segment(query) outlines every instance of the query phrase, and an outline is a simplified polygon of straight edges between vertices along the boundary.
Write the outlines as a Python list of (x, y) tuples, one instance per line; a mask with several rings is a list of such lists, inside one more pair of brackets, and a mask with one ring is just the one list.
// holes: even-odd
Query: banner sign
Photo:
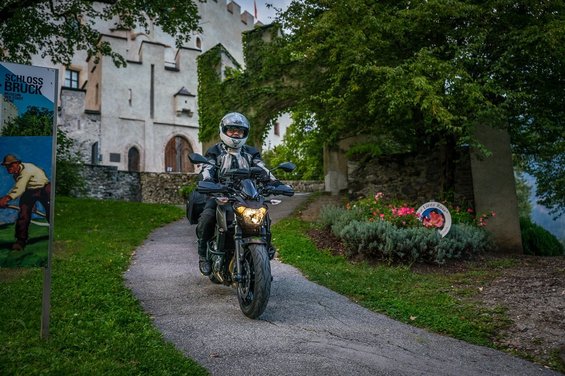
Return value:
[(449, 231), (451, 226), (451, 216), (449, 210), (442, 204), (434, 201), (430, 201), (422, 205), (416, 212), (420, 220), (425, 227), (436, 228), (441, 236), (445, 237)]
[(52, 239), (52, 231), (51, 227), (54, 192), (53, 184), (55, 167), (57, 84), (58, 71), (55, 69), (0, 62), (0, 267), (30, 267), (47, 266)]

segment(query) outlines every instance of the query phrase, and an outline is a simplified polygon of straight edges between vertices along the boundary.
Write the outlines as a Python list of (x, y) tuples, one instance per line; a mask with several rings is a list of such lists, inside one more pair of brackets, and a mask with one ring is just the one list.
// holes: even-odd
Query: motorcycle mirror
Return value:
[(288, 162), (284, 162), (277, 166), (277, 169), (281, 169), (285, 172), (290, 172), (296, 169), (296, 165), (294, 163)]
[(211, 164), (206, 158), (201, 155), (197, 153), (191, 153), (188, 155), (188, 159), (189, 159), (191, 163), (196, 164)]

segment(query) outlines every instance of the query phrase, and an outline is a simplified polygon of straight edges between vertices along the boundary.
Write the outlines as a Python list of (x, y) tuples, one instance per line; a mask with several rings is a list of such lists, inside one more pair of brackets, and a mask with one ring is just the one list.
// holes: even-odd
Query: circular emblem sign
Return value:
[(417, 210), (417, 214), (420, 220), (425, 227), (432, 228), (436, 228), (441, 236), (443, 237), (449, 232), (451, 225), (451, 216), (448, 209), (440, 203), (431, 201), (424, 204)]

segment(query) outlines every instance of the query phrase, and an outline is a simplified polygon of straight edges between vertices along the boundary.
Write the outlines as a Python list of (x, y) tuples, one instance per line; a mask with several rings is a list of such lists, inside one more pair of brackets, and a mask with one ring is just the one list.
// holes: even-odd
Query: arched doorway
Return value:
[(194, 172), (194, 167), (188, 159), (188, 155), (193, 152), (193, 150), (188, 141), (183, 137), (179, 136), (174, 136), (167, 144), (165, 150), (165, 171), (168, 172), (184, 172), (182, 173)]
[(131, 147), (128, 152), (128, 171), (140, 171), (140, 154), (139, 150), (135, 147)]

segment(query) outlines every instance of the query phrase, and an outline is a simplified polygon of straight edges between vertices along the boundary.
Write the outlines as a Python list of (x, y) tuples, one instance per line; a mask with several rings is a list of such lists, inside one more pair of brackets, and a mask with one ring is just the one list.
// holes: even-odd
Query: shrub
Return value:
[(319, 223), (325, 228), (332, 230), (336, 236), (340, 228), (341, 228), (351, 221), (360, 220), (364, 218), (363, 213), (359, 210), (355, 209), (351, 210), (346, 210), (340, 207), (333, 205), (328, 205), (321, 208), (319, 218)]
[(473, 256), (487, 251), (493, 249), (494, 245), (487, 232), (484, 230), (468, 224), (456, 224), (451, 227), (450, 231), (442, 240), (438, 245), (437, 250), (440, 259), (456, 259), (469, 258)]
[(540, 256), (558, 256), (565, 255), (565, 248), (555, 236), (540, 226), (534, 223), (528, 218), (521, 218), (520, 221), (522, 242), (525, 255), (526, 254)]
[(346, 249), (346, 255), (350, 257), (359, 256), (384, 260), (390, 263), (397, 262), (407, 263), (422, 262), (428, 262), (442, 264), (449, 259), (455, 259), (468, 258), (487, 250), (492, 246), (487, 233), (483, 229), (465, 224), (458, 224), (452, 225), (451, 230), (443, 239), (436, 230), (421, 226), (407, 228), (398, 226), (386, 220), (369, 221), (363, 218), (363, 210), (356, 208), (347, 209), (332, 206), (323, 208), (320, 213), (320, 223), (331, 230), (333, 234), (342, 240)]
[(191, 192), (195, 190), (197, 186), (197, 184), (196, 182), (192, 182), (188, 184), (181, 187), (178, 192), (180, 196), (187, 200)]

